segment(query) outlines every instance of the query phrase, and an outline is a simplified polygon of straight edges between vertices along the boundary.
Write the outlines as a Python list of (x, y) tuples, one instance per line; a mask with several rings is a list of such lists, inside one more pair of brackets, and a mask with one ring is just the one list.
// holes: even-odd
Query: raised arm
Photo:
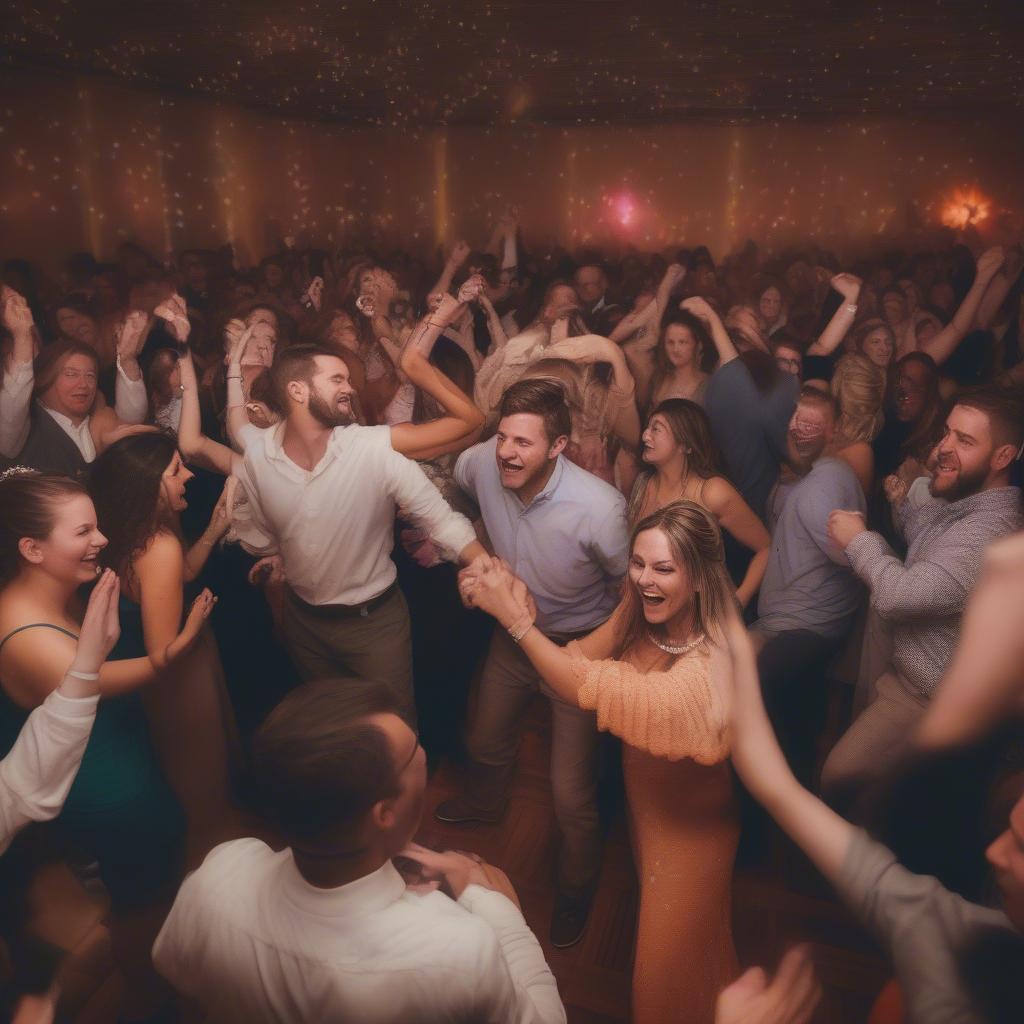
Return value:
[(227, 475), (231, 473), (234, 460), (238, 458), (228, 447), (204, 435), (201, 430), (201, 416), (197, 380), (191, 350), (179, 356), (179, 369), (182, 387), (182, 406), (178, 437), (179, 448), (187, 461), (197, 461), (216, 471)]
[(458, 269), (464, 264), (470, 253), (470, 247), (466, 241), (459, 241), (454, 246), (445, 264), (440, 277), (431, 290), (432, 293), (447, 294), (450, 290), (453, 278)]
[(696, 316), (706, 324), (719, 357), (719, 366), (722, 366), (738, 357), (739, 354), (722, 321), (718, 314), (710, 304), (701, 296), (693, 296), (686, 299), (680, 304), (680, 308), (687, 311)]
[(806, 354), (826, 356), (832, 354), (838, 347), (846, 336), (853, 324), (857, 311), (857, 305), (863, 281), (851, 274), (841, 273), (831, 279), (831, 286), (843, 296), (843, 301), (830, 320), (820, 337), (809, 346)]
[(150, 329), (150, 318), (143, 311), (133, 310), (128, 312), (116, 333), (116, 362), (117, 370), (115, 386), (115, 412), (121, 424), (132, 425), (142, 424), (146, 421), (149, 409), (149, 402), (138, 358)]
[(976, 313), (974, 325), (975, 329), (989, 330), (1003, 302), (1024, 268), (1024, 253), (1019, 246), (1007, 253), (1001, 272), (991, 279)]
[(488, 355), (504, 347), (508, 340), (507, 336), (500, 319), (492, 303), (482, 291), (479, 297), (479, 303), (486, 316), (488, 329), (492, 342)]
[(668, 306), (672, 291), (685, 278), (686, 268), (679, 264), (672, 264), (667, 267), (653, 300), (641, 309), (627, 314), (615, 327), (609, 336), (612, 341), (618, 344), (625, 342), (642, 329), (657, 331), (660, 320)]
[(937, 364), (941, 365), (951, 356), (973, 325), (984, 295), (991, 281), (1004, 262), (1004, 250), (997, 246), (987, 250), (978, 258), (976, 277), (971, 287), (950, 323), (932, 338), (918, 344), (918, 349), (930, 355)]
[(30, 428), (30, 403), (34, 385), (33, 366), (35, 340), (33, 331), (34, 323), (31, 311), (23, 297), (5, 286), (0, 297), (3, 304), (2, 316), (4, 325), (12, 336), (12, 346), (3, 366), (0, 387), (0, 455), (13, 459), (21, 452), (27, 440)]
[(400, 367), (410, 381), (440, 404), (446, 414), (435, 420), (421, 424), (403, 423), (391, 427), (391, 442), (395, 451), (409, 458), (422, 460), (465, 449), (475, 442), (483, 425), (484, 417), (473, 401), (444, 374), (429, 362), (429, 357), (437, 338), (451, 320), (464, 307), (449, 296), (445, 296), (437, 309), (422, 320), (410, 337), (400, 358)]

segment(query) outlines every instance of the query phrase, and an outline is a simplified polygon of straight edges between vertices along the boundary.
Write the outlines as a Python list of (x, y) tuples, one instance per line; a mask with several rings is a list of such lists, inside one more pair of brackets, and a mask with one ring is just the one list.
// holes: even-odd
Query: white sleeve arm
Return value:
[(453, 511), (417, 463), (392, 450), (387, 465), (388, 486), (393, 499), (403, 513), (425, 532), (450, 561), (456, 561), (460, 552), (477, 540), (473, 527), (465, 517)]
[(145, 422), (148, 412), (148, 398), (143, 377), (136, 381), (132, 381), (123, 371), (118, 362), (115, 386), (115, 413), (123, 423), (132, 424), (140, 424)]
[(3, 379), (0, 385), (0, 455), (13, 460), (18, 456), (26, 444), (30, 428), (30, 419), (29, 410), (34, 381), (33, 366), (32, 361), (11, 365), (3, 375)]
[(7, 847), (17, 831), (30, 821), (46, 821), (59, 814), (79, 768), (94, 722), (99, 697), (69, 698), (54, 690), (29, 716), (9, 753), (0, 763), (0, 853)]
[(472, 884), (463, 891), (458, 901), (460, 905), (489, 924), (496, 936), (517, 996), (516, 1016), (512, 1019), (521, 1024), (532, 1022), (539, 1024), (564, 1024), (566, 1016), (555, 979), (545, 959), (539, 943), (520, 912), (510, 900), (500, 893)]

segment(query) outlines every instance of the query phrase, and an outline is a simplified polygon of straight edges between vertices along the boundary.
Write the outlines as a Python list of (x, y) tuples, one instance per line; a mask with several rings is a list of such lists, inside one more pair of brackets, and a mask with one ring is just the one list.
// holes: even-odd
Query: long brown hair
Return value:
[[(661, 415), (665, 420), (676, 442), (685, 452), (687, 476), (691, 473), (705, 480), (722, 474), (719, 455), (707, 414), (701, 406), (689, 399), (665, 399), (653, 409), (648, 419), (648, 425), (655, 415)], [(636, 479), (629, 501), (629, 516), (632, 521), (640, 514), (650, 482), (656, 472), (653, 466), (644, 466)]]
[[(630, 541), (631, 554), (639, 534), (651, 530), (660, 530), (668, 539), (674, 560), (687, 575), (694, 590), (694, 630), (716, 640), (722, 639), (719, 623), (723, 620), (728, 603), (735, 600), (733, 585), (726, 572), (721, 531), (713, 515), (695, 502), (680, 500), (669, 504), (641, 520), (633, 529)], [(623, 599), (625, 614), (619, 655), (634, 646), (648, 629), (637, 588), (628, 576), (624, 582)]]

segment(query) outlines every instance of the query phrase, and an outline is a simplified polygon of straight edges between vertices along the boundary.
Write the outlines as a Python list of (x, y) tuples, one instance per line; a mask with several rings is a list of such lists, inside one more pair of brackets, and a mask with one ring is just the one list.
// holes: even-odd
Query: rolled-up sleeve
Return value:
[(391, 497), (413, 523), (425, 532), (449, 561), (457, 561), (460, 553), (477, 539), (471, 523), (463, 516), (453, 511), (420, 467), (414, 462), (393, 451), (387, 454), (385, 471), (386, 481)]
[(34, 381), (33, 364), (28, 362), (11, 365), (3, 375), (3, 379), (0, 385), (0, 455), (12, 460), (18, 456), (26, 444), (30, 428), (30, 416), (29, 411)]

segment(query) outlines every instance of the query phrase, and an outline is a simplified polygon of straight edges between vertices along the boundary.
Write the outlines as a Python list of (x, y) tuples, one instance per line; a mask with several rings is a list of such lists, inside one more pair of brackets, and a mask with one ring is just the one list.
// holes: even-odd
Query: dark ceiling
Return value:
[(0, 15), (0, 59), (4, 64), (112, 76), (133, 86), (212, 96), (307, 118), (408, 127), (439, 123), (483, 125), (530, 121), (569, 125), (659, 121), (762, 122), (856, 116), (941, 117), (956, 114), (1020, 117), (1024, 98), (1024, 1), (888, 0), (884, 3), (729, 2), (625, 3), (609, 0), (456, 2), (203, 0), (128, 3), (81, 0), (26, 0)]

